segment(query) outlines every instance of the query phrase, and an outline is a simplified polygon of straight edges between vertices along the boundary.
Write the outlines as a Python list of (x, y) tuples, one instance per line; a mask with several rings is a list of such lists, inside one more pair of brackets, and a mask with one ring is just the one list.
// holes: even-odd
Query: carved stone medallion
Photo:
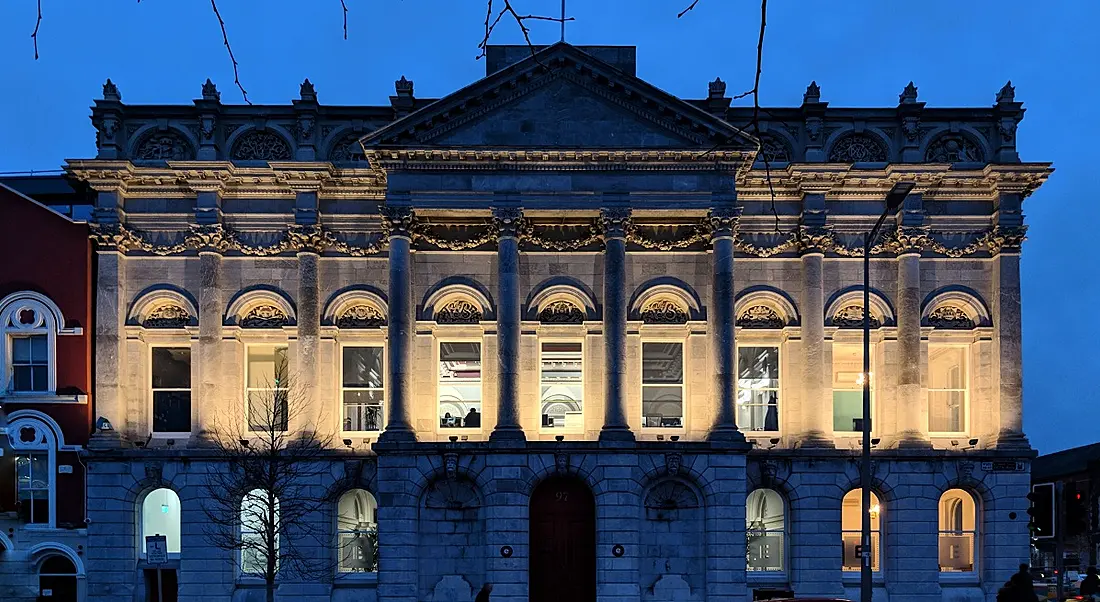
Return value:
[(928, 317), (928, 325), (940, 329), (968, 330), (974, 327), (974, 322), (963, 309), (952, 306), (942, 306), (933, 310)]
[(134, 152), (133, 160), (190, 160), (194, 158), (194, 153), (190, 144), (180, 135), (171, 131), (154, 133), (143, 140)]
[(737, 325), (743, 328), (758, 329), (777, 329), (785, 327), (785, 323), (781, 316), (772, 308), (762, 305), (756, 305), (748, 308), (737, 318)]
[(143, 321), (142, 326), (146, 328), (184, 328), (189, 322), (191, 317), (185, 309), (177, 305), (163, 305), (153, 310)]
[(938, 138), (929, 145), (925, 155), (925, 161), (935, 163), (978, 162), (984, 162), (984, 154), (981, 148), (967, 137), (959, 135), (946, 135)]
[(538, 318), (540, 322), (545, 323), (568, 324), (580, 324), (584, 322), (585, 318), (585, 314), (581, 309), (571, 302), (566, 300), (557, 300), (546, 305), (539, 313)]
[(243, 134), (235, 144), (231, 156), (232, 160), (246, 160), (281, 161), (291, 160), (292, 155), (290, 146), (283, 138), (274, 132), (263, 130), (255, 130)]
[(336, 324), (339, 328), (376, 328), (386, 324), (386, 318), (378, 309), (373, 306), (365, 304), (359, 304), (351, 307), (344, 311), (337, 319)]
[(435, 313), (435, 322), (443, 324), (478, 324), (482, 319), (483, 315), (481, 310), (472, 303), (464, 299), (455, 299), (448, 302)]
[(283, 310), (276, 306), (264, 304), (253, 307), (240, 322), (241, 328), (280, 328), (286, 325), (289, 321)]
[[(864, 310), (862, 306), (858, 305), (848, 305), (837, 311), (832, 320), (832, 325), (841, 328), (862, 328), (864, 317)], [(872, 314), (869, 319), (870, 328), (877, 328), (881, 326), (879, 319)]]
[(878, 138), (870, 134), (857, 134), (853, 133), (843, 137), (834, 144), (829, 152), (828, 162), (843, 162), (847, 163), (864, 162), (888, 162), (888, 149)]
[(656, 299), (646, 304), (640, 314), (644, 323), (657, 324), (683, 324), (687, 322), (688, 318), (687, 312), (678, 304), (668, 299)]

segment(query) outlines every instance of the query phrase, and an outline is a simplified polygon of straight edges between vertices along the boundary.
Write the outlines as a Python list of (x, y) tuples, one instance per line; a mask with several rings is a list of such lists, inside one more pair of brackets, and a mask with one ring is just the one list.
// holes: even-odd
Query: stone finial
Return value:
[(220, 102), (220, 94), (212, 80), (208, 78), (202, 86), (202, 99), (211, 101)]
[(816, 82), (817, 81), (813, 81), (808, 86), (804, 94), (803, 102), (804, 104), (811, 103), (816, 103), (820, 102), (820, 88)]
[(709, 97), (711, 99), (724, 97), (726, 92), (727, 84), (719, 78), (708, 84)]
[(1010, 103), (1015, 101), (1015, 88), (1012, 86), (1011, 81), (1008, 81), (997, 94), (996, 99), (997, 103)]
[(899, 96), (899, 102), (902, 104), (912, 104), (917, 102), (918, 94), (918, 90), (913, 81), (910, 81)]
[(300, 98), (304, 101), (316, 101), (317, 98), (314, 86), (307, 77), (300, 86)]
[(395, 82), (395, 86), (396, 92), (399, 97), (413, 97), (413, 81), (408, 80), (403, 74), (400, 79)]
[(121, 94), (115, 84), (108, 78), (102, 88), (104, 100), (113, 101), (121, 101)]

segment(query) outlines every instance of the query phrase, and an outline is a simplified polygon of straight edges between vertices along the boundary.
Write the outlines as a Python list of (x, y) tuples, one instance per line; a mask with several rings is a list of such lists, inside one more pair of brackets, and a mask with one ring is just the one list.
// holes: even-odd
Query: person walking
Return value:
[(490, 594), (493, 588), (491, 583), (486, 582), (476, 596), (474, 602), (490, 602)]
[(1028, 564), (1020, 563), (1018, 572), (1012, 575), (1008, 582), (1001, 589), (997, 595), (997, 602), (1038, 602), (1038, 597), (1035, 592)]
[(1086, 576), (1082, 582), (1080, 588), (1081, 595), (1094, 598), (1100, 591), (1100, 577), (1095, 566), (1089, 566), (1086, 571)]

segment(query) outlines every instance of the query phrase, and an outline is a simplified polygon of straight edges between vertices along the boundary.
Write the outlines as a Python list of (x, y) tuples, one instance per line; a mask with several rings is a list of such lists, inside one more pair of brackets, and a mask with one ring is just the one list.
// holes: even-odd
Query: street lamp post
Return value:
[(871, 506), (871, 462), (870, 457), (871, 441), (870, 352), (870, 328), (869, 277), (870, 255), (879, 231), (889, 213), (899, 208), (915, 184), (911, 182), (896, 182), (886, 197), (883, 212), (872, 229), (865, 237), (863, 259), (863, 331), (862, 418), (862, 447), (860, 477), (861, 489), (861, 602), (872, 602), (872, 575)]

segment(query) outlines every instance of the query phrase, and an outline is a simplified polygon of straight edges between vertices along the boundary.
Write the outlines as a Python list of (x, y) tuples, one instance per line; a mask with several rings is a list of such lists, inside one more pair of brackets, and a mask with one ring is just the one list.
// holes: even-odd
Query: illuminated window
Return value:
[[(861, 567), (861, 521), (862, 489), (853, 489), (844, 496), (842, 506), (843, 571), (859, 571)], [(876, 572), (880, 570), (881, 551), (880, 544), (881, 536), (880, 527), (883, 513), (883, 509), (876, 494), (871, 492), (870, 506), (871, 528), (871, 569)]]
[(475, 342), (440, 342), (439, 347), (439, 367), (438, 396), (440, 428), (480, 428), (482, 417), (482, 376), (481, 343)]
[(642, 347), (642, 401), (643, 427), (683, 427), (684, 380), (683, 349), (682, 343), (668, 342), (643, 342)]
[(280, 529), (280, 505), (277, 497), (262, 489), (254, 489), (243, 496), (241, 504), (240, 532), (241, 540), (241, 573), (250, 575), (263, 577), (266, 571), (268, 557), (274, 559), (278, 571)]
[(288, 405), (289, 397), (287, 348), (279, 346), (248, 346), (247, 351), (246, 380), (247, 413), (249, 430), (254, 432), (275, 431), (286, 431), (288, 426)]
[(976, 560), (977, 524), (977, 507), (972, 494), (960, 489), (950, 489), (941, 496), (939, 503), (939, 564), (941, 572), (974, 572)]
[(779, 431), (779, 352), (778, 347), (746, 346), (738, 348), (737, 414), (737, 424), (742, 430), (761, 431)]
[(377, 570), (377, 515), (378, 509), (376, 499), (368, 492), (361, 489), (353, 489), (343, 494), (338, 500), (337, 541), (339, 560), (338, 571), (342, 573), (352, 573), (373, 572)]
[(542, 342), (541, 347), (540, 378), (541, 424), (543, 428), (565, 428), (578, 429), (582, 428), (583, 388), (583, 367), (582, 344), (578, 342)]
[(146, 551), (146, 536), (163, 535), (166, 539), (168, 554), (178, 554), (180, 550), (181, 512), (180, 500), (176, 492), (168, 488), (159, 488), (148, 493), (141, 504), (141, 531), (140, 550), (143, 555)]
[(933, 433), (960, 433), (966, 430), (967, 378), (967, 367), (966, 348), (962, 346), (929, 345), (929, 382), (928, 393), (929, 415), (929, 431)]
[(175, 348), (155, 347), (151, 349), (152, 427), (154, 433), (189, 433), (191, 429), (191, 349), (187, 347)]
[(343, 405), (342, 430), (346, 432), (367, 431), (378, 431), (382, 429), (383, 423), (384, 379), (383, 348), (379, 346), (373, 347), (343, 347), (343, 374), (342, 389)]
[(785, 570), (785, 511), (783, 499), (777, 492), (769, 489), (756, 489), (747, 496), (746, 507), (747, 571), (781, 572)]
[(33, 524), (50, 524), (50, 500), (51, 474), (49, 453), (30, 453), (16, 456), (16, 480), (17, 498), (19, 505), (19, 514), (23, 522)]
[[(862, 345), (834, 344), (832, 354), (833, 427), (834, 432), (862, 432), (863, 411), (863, 356)], [(871, 374), (871, 397), (874, 402), (874, 374)], [(870, 355), (874, 358), (874, 349), (872, 345)]]

